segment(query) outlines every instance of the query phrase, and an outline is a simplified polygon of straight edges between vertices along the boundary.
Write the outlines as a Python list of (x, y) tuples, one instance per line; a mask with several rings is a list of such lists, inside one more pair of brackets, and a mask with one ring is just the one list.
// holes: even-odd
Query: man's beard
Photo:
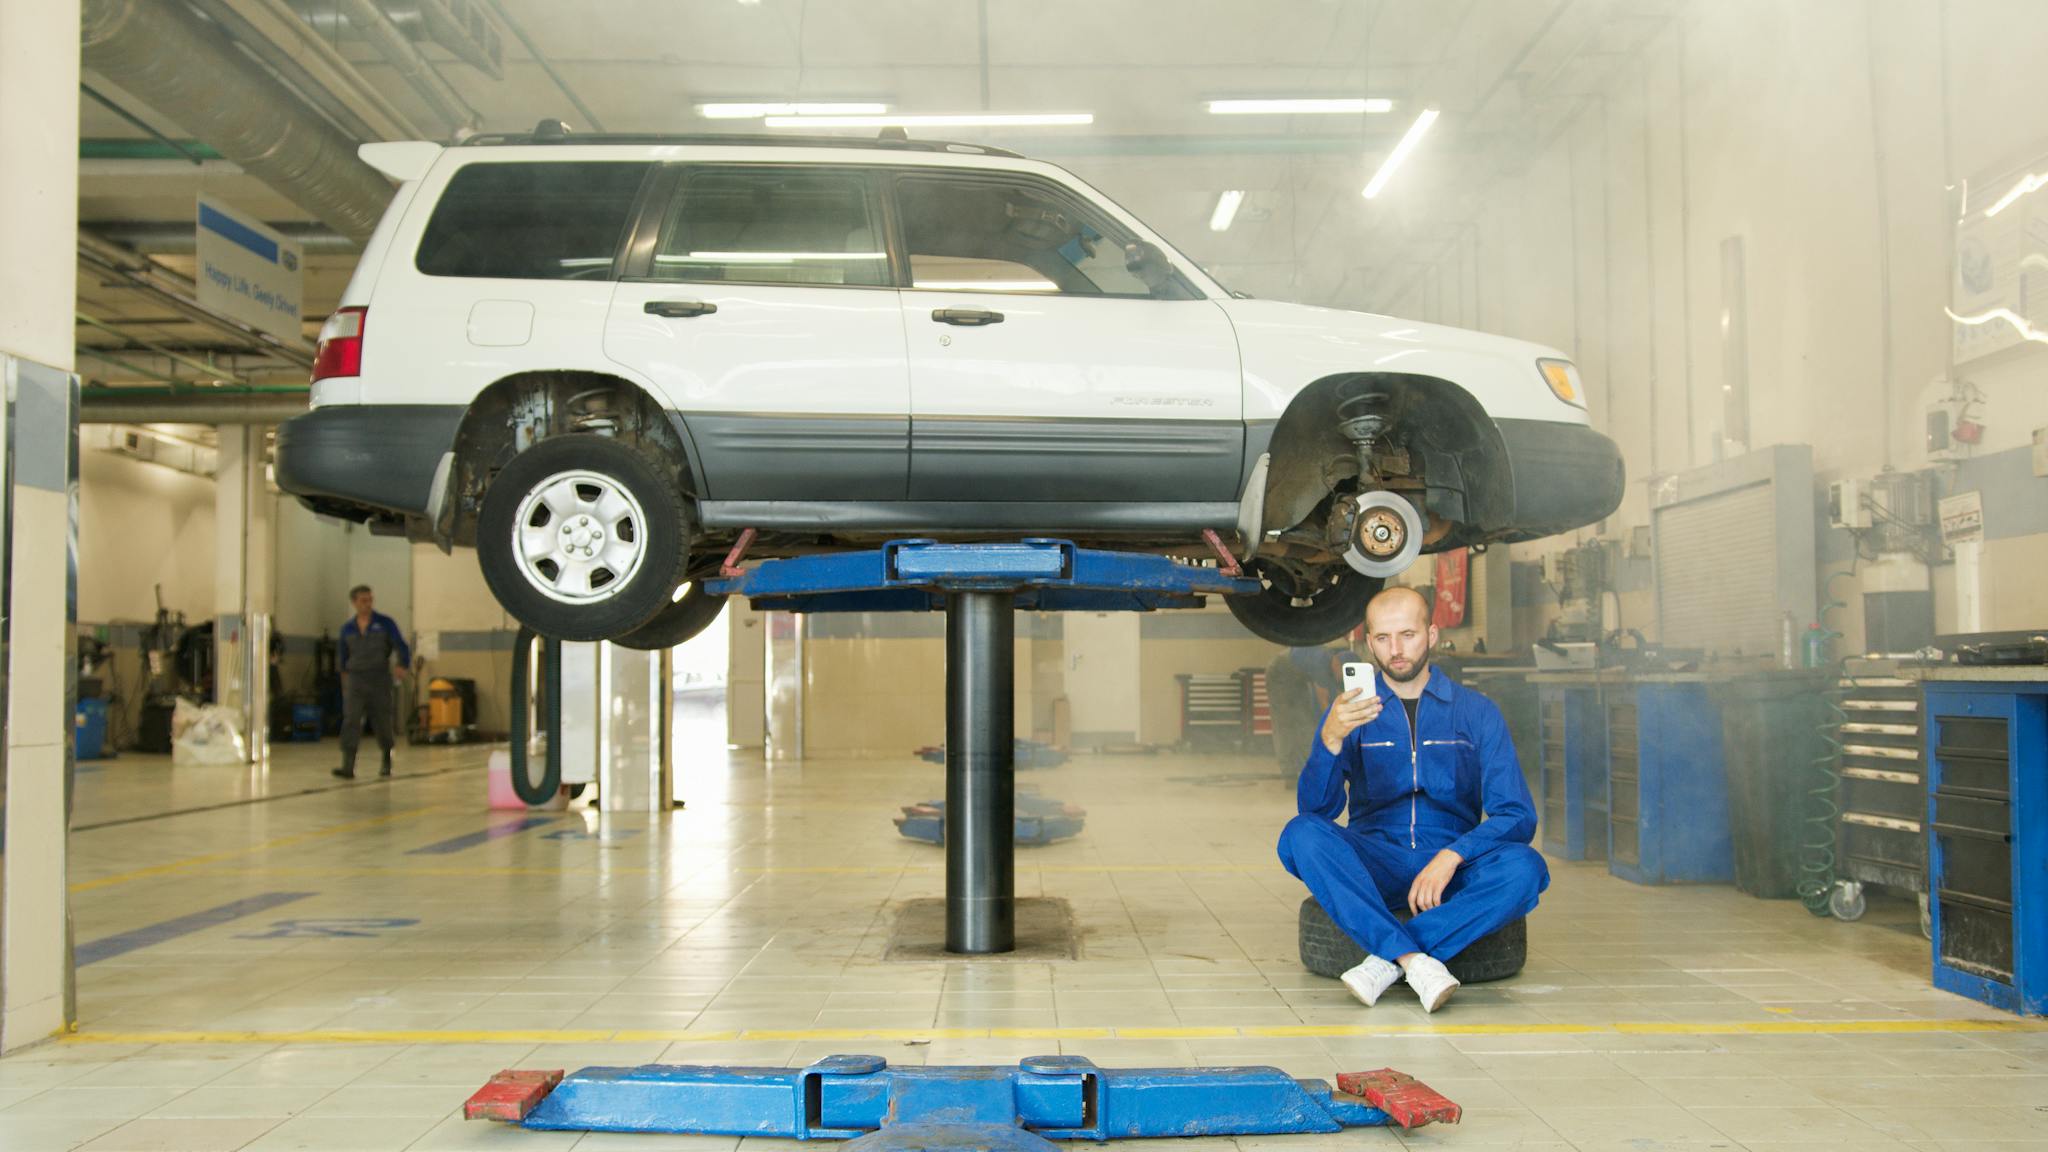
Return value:
[(1400, 683), (1408, 683), (1420, 676), (1430, 666), (1431, 647), (1425, 647), (1406, 673), (1400, 673), (1388, 666), (1380, 669), (1382, 675), (1391, 682)]

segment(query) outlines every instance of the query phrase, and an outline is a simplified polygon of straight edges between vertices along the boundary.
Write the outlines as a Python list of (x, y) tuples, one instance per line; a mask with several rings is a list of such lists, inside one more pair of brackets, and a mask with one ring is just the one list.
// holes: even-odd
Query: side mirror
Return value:
[(1127, 270), (1156, 292), (1171, 283), (1173, 276), (1171, 264), (1157, 246), (1145, 241), (1133, 241), (1125, 245), (1125, 265)]

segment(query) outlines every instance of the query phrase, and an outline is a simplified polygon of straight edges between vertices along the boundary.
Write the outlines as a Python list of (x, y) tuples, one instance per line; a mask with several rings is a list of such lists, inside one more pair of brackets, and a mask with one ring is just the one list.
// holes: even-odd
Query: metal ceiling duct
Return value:
[(267, 75), (181, 5), (159, 0), (82, 0), (83, 64), (98, 72), (341, 233), (362, 242), (372, 232), (392, 194), (388, 181), (356, 157), (356, 142), (310, 114), (293, 93)]

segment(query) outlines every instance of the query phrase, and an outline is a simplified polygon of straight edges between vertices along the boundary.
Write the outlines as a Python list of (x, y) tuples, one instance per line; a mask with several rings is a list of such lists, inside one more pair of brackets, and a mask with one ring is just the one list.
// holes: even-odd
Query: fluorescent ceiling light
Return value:
[(1282, 98), (1278, 99), (1230, 99), (1209, 101), (1207, 107), (1210, 114), (1222, 115), (1341, 114), (1380, 114), (1392, 111), (1393, 101), (1383, 98)]
[(928, 290), (949, 291), (1026, 292), (1046, 292), (1057, 291), (1057, 285), (1047, 280), (915, 280), (913, 288)]
[(868, 115), (886, 113), (888, 104), (877, 102), (812, 102), (790, 103), (729, 102), (725, 103), (708, 103), (697, 105), (699, 115), (708, 119), (748, 119), (772, 116)]
[(1372, 199), (1377, 196), (1394, 173), (1406, 159), (1439, 116), (1439, 110), (1433, 109), (1424, 109), (1382, 163), (1363, 191), (1364, 198)]
[(1228, 230), (1245, 196), (1244, 190), (1227, 190), (1221, 193), (1208, 225), (1213, 232), (1222, 232)]
[(811, 115), (791, 116), (771, 115), (764, 121), (768, 128), (807, 128), (830, 127), (861, 128), (901, 127), (907, 128), (957, 127), (1068, 126), (1093, 124), (1092, 113), (975, 113), (969, 114), (901, 115)]

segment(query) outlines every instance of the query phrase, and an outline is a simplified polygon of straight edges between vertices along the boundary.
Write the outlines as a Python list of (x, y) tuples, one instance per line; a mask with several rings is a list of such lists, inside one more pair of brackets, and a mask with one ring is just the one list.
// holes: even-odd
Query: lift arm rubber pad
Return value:
[(1337, 1087), (1340, 1092), (1359, 1097), (1384, 1112), (1402, 1129), (1411, 1129), (1435, 1122), (1454, 1124), (1460, 1121), (1462, 1113), (1460, 1106), (1411, 1076), (1392, 1069), (1381, 1069), (1367, 1072), (1338, 1074)]
[(564, 1077), (564, 1070), (506, 1070), (495, 1074), (487, 1084), (465, 1102), (463, 1112), (466, 1120), (485, 1119), (521, 1123)]

